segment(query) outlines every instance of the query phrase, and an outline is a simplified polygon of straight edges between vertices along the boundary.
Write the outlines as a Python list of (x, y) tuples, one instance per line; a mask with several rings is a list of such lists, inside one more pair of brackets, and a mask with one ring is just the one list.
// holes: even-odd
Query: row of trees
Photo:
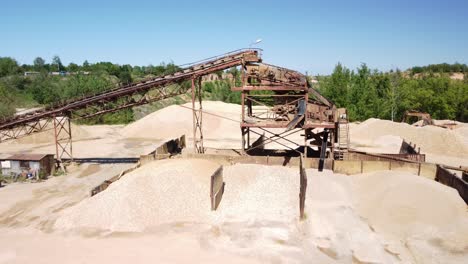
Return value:
[[(30, 107), (53, 104), (71, 99), (101, 92), (114, 87), (143, 79), (178, 71), (178, 67), (172, 63), (154, 66), (150, 65), (145, 67), (115, 64), (108, 62), (99, 62), (92, 65), (86, 61), (81, 65), (71, 63), (67, 66), (63, 65), (59, 57), (55, 56), (50, 64), (40, 57), (36, 58), (32, 65), (19, 65), (17, 61), (8, 57), (0, 57), (0, 118), (5, 118), (14, 114), (15, 108), (24, 107)], [(127, 123), (134, 120), (132, 109), (109, 114), (88, 121), (88, 123)], [(25, 75), (26, 72), (34, 72), (34, 74)]]
[(466, 64), (462, 64), (458, 63), (452, 64), (443, 63), (441, 64), (433, 64), (426, 66), (418, 66), (412, 67), (410, 71), (412, 74), (425, 73), (467, 73), (468, 71), (468, 67)]
[(62, 64), (60, 57), (54, 56), (52, 59), (51, 63), (47, 63), (43, 58), (39, 57), (35, 58), (32, 64), (26, 64), (20, 65), (15, 59), (8, 57), (0, 57), (0, 78), (7, 76), (18, 75), (24, 75), (25, 72), (34, 72), (43, 74), (47, 73), (58, 72), (64, 75), (83, 74), (93, 73), (94, 74), (105, 74), (114, 76), (118, 78), (120, 82), (126, 84), (145, 77), (149, 75), (157, 76), (163, 74), (172, 73), (178, 70), (180, 68), (172, 63), (167, 64), (163, 63), (156, 66), (151, 65), (145, 66), (120, 65), (107, 62), (90, 63), (86, 60), (80, 65), (72, 62), (66, 66)]
[(347, 68), (338, 63), (330, 76), (318, 77), (319, 83), (318, 89), (338, 106), (347, 108), (351, 120), (363, 120), (373, 117), (400, 121), (404, 112), (411, 109), (429, 113), (436, 119), (456, 119), (464, 122), (468, 122), (468, 81), (451, 80), (448, 74), (429, 74), (419, 78), (413, 78), (400, 71), (381, 72), (369, 69), (367, 65), (363, 64), (354, 71)]
[[(396, 120), (400, 120), (405, 110), (412, 109), (427, 112), (437, 119), (455, 119), (468, 122), (468, 80), (461, 81), (450, 79), (448, 73), (433, 73), (432, 65), (425, 67), (423, 71), (428, 73), (414, 78), (411, 74), (412, 69), (405, 72), (398, 71), (383, 72), (369, 69), (365, 63), (355, 70), (351, 70), (338, 63), (330, 76), (318, 76), (318, 89), (338, 106), (348, 108), (351, 120), (364, 120), (371, 117)], [(0, 58), (0, 118), (11, 116), (15, 111), (15, 107), (29, 107), (52, 104), (72, 98), (97, 93), (116, 86), (134, 81), (175, 72), (180, 68), (172, 63), (153, 66), (142, 66), (120, 65), (107, 62), (102, 62), (91, 64), (86, 61), (81, 65), (71, 63), (67, 66), (62, 65), (59, 57), (54, 57), (50, 64), (38, 56), (32, 65), (19, 65), (13, 58)], [(228, 71), (235, 80), (223, 80), (204, 83), (204, 95), (207, 100), (217, 100), (233, 103), (240, 103), (240, 94), (230, 90), (233, 81), (240, 86), (240, 72), (234, 67)], [(117, 113), (109, 114), (92, 120), (91, 123), (126, 123), (133, 120), (133, 113), (131, 109)], [(32, 76), (23, 76), (26, 71), (35, 71), (40, 73)], [(58, 71), (67, 71), (67, 74), (57, 76), (50, 73)], [(449, 65), (449, 68), (465, 67), (465, 64)]]

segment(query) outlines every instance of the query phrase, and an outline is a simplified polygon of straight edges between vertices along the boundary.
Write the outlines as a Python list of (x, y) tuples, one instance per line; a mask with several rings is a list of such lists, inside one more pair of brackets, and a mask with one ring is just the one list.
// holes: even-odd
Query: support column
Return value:
[(56, 157), (57, 161), (61, 163), (64, 158), (70, 159), (73, 162), (72, 142), (72, 135), (70, 118), (66, 116), (53, 116), (54, 132), (54, 136), (56, 148)]
[(311, 129), (304, 129), (304, 152), (303, 150), (304, 154), (304, 158), (307, 158), (308, 156), (308, 150), (307, 152), (308, 146), (308, 131)]
[(325, 159), (326, 157), (326, 153), (328, 141), (329, 132), (328, 129), (325, 129), (324, 131), (321, 148), (320, 151), (320, 157), (319, 162), (318, 171), (323, 171)]
[[(204, 153), (203, 139), (202, 126), (202, 114), (203, 112), (202, 107), (202, 89), (201, 78), (197, 78), (197, 82), (195, 82), (195, 78), (192, 79), (192, 101), (193, 123), (193, 133), (194, 153)], [(198, 105), (196, 105), (196, 100), (198, 100)]]
[[(304, 116), (304, 127), (306, 127), (307, 126), (308, 122), (308, 104), (309, 98), (307, 84), (306, 85), (305, 83), (304, 105), (305, 103)], [(306, 128), (304, 130), (304, 158), (307, 158), (308, 156), (308, 146), (307, 141), (308, 129)]]
[[(247, 146), (246, 148), (246, 128), (242, 126), (244, 124), (245, 118), (245, 91), (242, 91), (241, 95), (241, 143), (242, 147), (241, 145), (242, 156), (246, 154), (246, 149), (250, 148)], [(242, 68), (242, 85), (244, 85), (244, 73)]]
[[(241, 127), (241, 147), (242, 155), (245, 155), (246, 153), (246, 141), (245, 137), (246, 133), (246, 128)], [(248, 147), (247, 148), (248, 150)]]

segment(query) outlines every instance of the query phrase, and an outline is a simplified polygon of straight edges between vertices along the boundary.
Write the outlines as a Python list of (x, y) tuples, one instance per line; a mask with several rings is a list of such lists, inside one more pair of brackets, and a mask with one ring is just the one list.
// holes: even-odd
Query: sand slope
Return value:
[(465, 203), (459, 196), (456, 190), (427, 179), (403, 172), (386, 172), (382, 171), (353, 177), (353, 187), (357, 212), (367, 220), (370, 226), (389, 240), (389, 249), (403, 255), (407, 250), (417, 263), (464, 263), (468, 255), (468, 214)]
[(465, 139), (455, 130), (446, 129), (433, 126), (415, 127), (405, 123), (401, 123), (371, 118), (351, 128), (351, 141), (358, 143), (365, 143), (378, 138), (384, 135), (391, 135), (400, 137), (409, 142), (410, 141), (420, 147), (422, 152), (455, 156), (468, 155), (468, 144), (466, 144)]
[[(191, 110), (178, 105), (173, 105), (152, 113), (137, 121), (126, 126), (120, 133), (127, 138), (143, 138), (166, 139), (172, 138), (176, 135), (185, 134), (190, 138), (193, 133), (193, 115)], [(235, 120), (233, 121), (208, 114), (203, 114), (203, 128), (205, 139), (240, 139), (240, 128), (239, 124), (241, 109), (240, 105), (226, 103), (214, 101), (203, 101), (203, 107), (204, 111)], [(192, 108), (191, 102), (183, 105)]]
[(416, 127), (409, 124), (371, 118), (359, 124), (352, 124), (350, 127), (350, 133), (351, 147), (355, 149), (372, 152), (383, 153), (398, 153), (397, 141), (403, 139), (416, 145), (421, 148), (421, 153), (426, 154), (426, 161), (429, 162), (439, 163), (456, 166), (464, 165), (468, 164), (468, 134), (465, 125), (461, 125), (457, 128), (452, 130), (433, 126)]
[[(176, 232), (181, 228), (192, 234), (198, 234), (205, 245), (238, 255), (259, 258), (266, 261), (297, 262), (318, 260), (322, 263), (349, 263), (358, 261), (364, 263), (426, 263), (432, 259), (440, 262), (461, 263), (468, 254), (468, 214), (466, 206), (455, 190), (440, 184), (405, 172), (385, 171), (348, 177), (327, 171), (320, 173), (313, 169), (308, 169), (308, 184), (306, 204), (306, 221), (298, 221), (298, 208), (299, 177), (297, 168), (240, 164), (224, 167), (225, 193), (217, 211), (210, 211), (209, 196), (209, 177), (219, 165), (213, 162), (201, 160), (173, 159), (151, 163), (134, 171), (112, 185), (105, 191), (63, 211), (55, 224), (55, 229), (63, 231), (94, 232)], [(439, 252), (434, 257), (431, 252)]]
[(98, 194), (67, 210), (64, 217), (57, 220), (55, 227), (61, 229), (90, 229), (115, 231), (120, 232), (141, 231), (157, 225), (166, 223), (199, 221), (206, 214), (210, 212), (209, 192), (210, 176), (218, 167), (216, 163), (202, 160), (181, 160), (177, 163), (167, 160), (145, 166), (134, 171), (112, 185), (104, 192)]

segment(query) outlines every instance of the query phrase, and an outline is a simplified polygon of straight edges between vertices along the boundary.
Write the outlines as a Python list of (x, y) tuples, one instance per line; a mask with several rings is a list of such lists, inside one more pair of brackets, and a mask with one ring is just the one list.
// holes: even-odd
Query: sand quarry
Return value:
[[(468, 258), (468, 211), (465, 203), (454, 189), (422, 177), (399, 171), (381, 171), (350, 176), (307, 169), (308, 182), (305, 220), (300, 221), (298, 215), (299, 172), (297, 167), (287, 167), (241, 164), (224, 166), (225, 193), (218, 209), (211, 212), (209, 196), (210, 177), (219, 166), (216, 162), (196, 159), (173, 158), (149, 163), (129, 173), (97, 195), (90, 197), (89, 192), (93, 187), (129, 168), (135, 164), (86, 164), (70, 167), (67, 175), (54, 177), (39, 183), (14, 183), (0, 189), (0, 263), (228, 263), (466, 263)], [(165, 140), (186, 134), (190, 144), (192, 129), (192, 112), (174, 104), (126, 126), (73, 126), (74, 152), (77, 157), (136, 157), (150, 152)], [(416, 143), (427, 156), (427, 161), (456, 166), (468, 165), (468, 125), (460, 123), (452, 130), (429, 126), (421, 127), (375, 119), (370, 119), (359, 124), (351, 124), (351, 148), (379, 153), (397, 153), (402, 139)], [(204, 110), (230, 118), (226, 119), (204, 114), (205, 146), (219, 148), (240, 148), (239, 118), (240, 106), (218, 102), (204, 102)], [(0, 153), (30, 152), (37, 153), (55, 153), (51, 133), (44, 132), (33, 136), (0, 144)]]

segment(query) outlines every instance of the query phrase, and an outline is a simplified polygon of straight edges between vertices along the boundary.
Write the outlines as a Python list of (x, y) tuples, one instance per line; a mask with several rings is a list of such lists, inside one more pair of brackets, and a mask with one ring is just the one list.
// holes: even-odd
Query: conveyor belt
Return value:
[[(86, 118), (123, 109), (156, 101), (186, 93), (190, 89), (181, 87), (175, 90), (169, 91), (163, 88), (173, 84), (180, 84), (185, 81), (198, 78), (204, 75), (212, 73), (251, 62), (261, 62), (260, 49), (244, 49), (235, 51), (201, 61), (194, 64), (186, 64), (187, 67), (174, 73), (120, 87), (87, 97), (72, 100), (56, 105), (28, 113), (16, 116), (6, 120), (0, 121), (0, 142), (16, 137), (16, 132), (12, 134), (11, 130), (20, 129), (26, 131), (20, 133), (23, 135), (32, 133), (42, 131), (42, 126), (38, 122), (59, 116), (70, 116), (78, 110), (87, 109), (95, 109), (89, 113), (78, 117), (80, 118)], [(153, 89), (159, 92), (149, 98), (146, 94)], [(139, 100), (131, 97), (135, 95), (140, 95)], [(119, 100), (125, 98), (127, 100)]]

